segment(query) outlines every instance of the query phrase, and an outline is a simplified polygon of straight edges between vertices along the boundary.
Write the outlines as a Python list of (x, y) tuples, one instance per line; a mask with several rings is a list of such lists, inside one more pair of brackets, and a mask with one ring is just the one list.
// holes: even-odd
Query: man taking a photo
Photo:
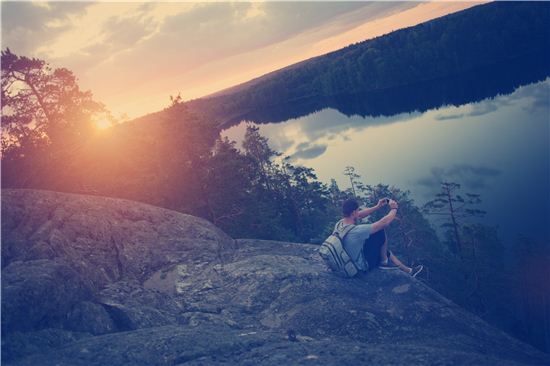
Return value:
[[(335, 230), (340, 229), (348, 225), (355, 225), (355, 227), (348, 232), (343, 241), (344, 248), (358, 268), (364, 271), (368, 269), (378, 268), (383, 269), (394, 269), (398, 268), (404, 272), (416, 277), (423, 269), (423, 265), (418, 265), (414, 267), (409, 267), (405, 265), (388, 249), (386, 233), (384, 229), (395, 219), (398, 209), (398, 205), (396, 201), (388, 199), (380, 199), (376, 206), (359, 210), (359, 205), (356, 199), (349, 199), (344, 202), (342, 207), (343, 217), (336, 225)], [(359, 221), (386, 205), (389, 205), (390, 209), (388, 214), (379, 220), (371, 224), (363, 224)]]

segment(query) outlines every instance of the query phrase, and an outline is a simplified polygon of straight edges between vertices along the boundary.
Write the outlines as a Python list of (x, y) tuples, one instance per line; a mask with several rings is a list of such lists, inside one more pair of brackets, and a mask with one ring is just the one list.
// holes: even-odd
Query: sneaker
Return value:
[(423, 269), (423, 267), (422, 265), (418, 265), (414, 267), (412, 267), (412, 268), (410, 273), (409, 273), (412, 277), (416, 277)]
[(378, 268), (383, 270), (387, 270), (398, 269), (398, 267), (394, 264), (391, 262), (389, 261), (385, 263), (383, 262), (380, 263)]

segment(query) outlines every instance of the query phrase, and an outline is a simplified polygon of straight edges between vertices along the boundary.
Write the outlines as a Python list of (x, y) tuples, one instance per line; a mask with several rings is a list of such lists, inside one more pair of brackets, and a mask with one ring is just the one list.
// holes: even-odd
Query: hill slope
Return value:
[[(398, 103), (403, 96), (387, 94), (388, 90), (398, 90), (415, 86), (413, 93), (407, 93), (405, 97), (416, 99), (411, 107), (411, 102), (395, 113), (422, 108), (427, 104), (433, 109), (444, 103), (463, 103), (464, 90), (454, 96), (453, 89), (464, 75), (470, 75), (469, 84), (462, 85), (471, 95), (495, 78), (504, 77), (507, 73), (526, 75), (524, 79), (510, 80), (513, 87), (543, 79), (550, 74), (550, 5), (546, 2), (493, 2), (471, 8), (370, 40), (351, 45), (340, 50), (295, 64), (204, 98), (187, 102), (191, 110), (202, 115), (218, 126), (248, 118), (261, 122), (274, 122), (297, 117), (322, 108), (339, 106), (332, 99), (337, 96), (367, 93), (361, 99), (368, 101), (374, 99), (375, 109), (364, 113), (388, 113), (385, 109), (377, 110), (375, 105), (388, 99)], [(424, 99), (433, 98), (430, 89), (441, 84), (449, 85), (440, 92), (451, 94), (450, 98), (430, 104)], [(266, 109), (298, 109), (295, 113), (282, 113), (276, 110), (270, 116), (262, 114)], [(386, 92), (382, 98), (380, 92)]]
[(226, 364), (263, 365), (297, 364), (462, 364), (495, 365), (546, 364), (548, 356), (510, 337), (460, 308), (417, 280), (399, 272), (381, 273), (376, 271), (347, 281), (331, 275), (319, 260), (314, 245), (252, 240), (233, 240), (211, 224), (201, 219), (148, 205), (124, 200), (29, 190), (2, 190), (2, 363), (6, 365), (207, 365)]

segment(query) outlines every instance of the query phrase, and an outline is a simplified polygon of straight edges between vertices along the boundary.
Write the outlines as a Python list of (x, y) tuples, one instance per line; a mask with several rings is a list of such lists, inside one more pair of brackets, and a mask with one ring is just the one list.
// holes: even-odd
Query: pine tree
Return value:
[(463, 249), (464, 245), (461, 233), (461, 229), (466, 220), (476, 217), (483, 217), (486, 212), (482, 210), (478, 209), (472, 206), (482, 203), (479, 194), (466, 193), (465, 197), (457, 193), (461, 186), (457, 183), (451, 182), (441, 182), (441, 192), (437, 194), (435, 199), (426, 203), (423, 208), (424, 213), (436, 216), (443, 217), (444, 221), (441, 225), (442, 228), (447, 229), (445, 233), (454, 246), (454, 250), (463, 262)]

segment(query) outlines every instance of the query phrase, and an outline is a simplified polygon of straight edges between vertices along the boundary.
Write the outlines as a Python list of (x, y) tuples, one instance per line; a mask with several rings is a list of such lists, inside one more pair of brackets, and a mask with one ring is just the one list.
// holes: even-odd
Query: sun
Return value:
[(94, 122), (97, 129), (102, 130), (104, 130), (112, 126), (112, 124), (109, 120), (105, 119), (101, 119)]

